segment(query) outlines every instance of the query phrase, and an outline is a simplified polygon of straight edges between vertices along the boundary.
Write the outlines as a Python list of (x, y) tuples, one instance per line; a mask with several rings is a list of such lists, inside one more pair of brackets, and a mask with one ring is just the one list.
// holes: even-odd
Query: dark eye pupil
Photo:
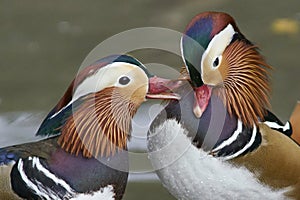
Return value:
[(218, 57), (214, 60), (213, 65), (215, 67), (217, 67), (219, 64), (219, 58)]
[(124, 76), (119, 79), (119, 83), (122, 85), (125, 85), (129, 83), (130, 81), (129, 77), (125, 76)]

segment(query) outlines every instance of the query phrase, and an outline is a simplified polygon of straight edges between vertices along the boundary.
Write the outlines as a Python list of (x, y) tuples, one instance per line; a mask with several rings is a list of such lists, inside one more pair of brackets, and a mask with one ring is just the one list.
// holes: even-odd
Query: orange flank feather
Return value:
[(267, 109), (270, 105), (269, 100), (270, 88), (268, 68), (269, 69), (273, 68), (268, 65), (258, 51), (258, 47), (247, 44), (242, 41), (235, 41), (224, 50), (222, 62), (219, 69), (223, 78), (223, 88), (225, 88), (225, 94), (219, 91), (230, 114), (235, 114), (247, 126), (251, 127), (254, 123), (258, 126), (259, 119), (263, 119)]
[(106, 157), (114, 155), (117, 151), (126, 149), (127, 141), (131, 127), (131, 120), (137, 109), (137, 105), (136, 105), (122, 95), (118, 88), (112, 87), (103, 90), (97, 93), (88, 95), (83, 99), (84, 103), (78, 108), (74, 108), (73, 114), (68, 118), (64, 127), (62, 127), (61, 134), (58, 142), (63, 149), (67, 152), (78, 155), (81, 151), (84, 157)]
[(299, 144), (300, 144), (300, 101), (298, 101), (294, 110), (290, 118), (290, 124), (291, 122), (293, 132), (291, 137)]

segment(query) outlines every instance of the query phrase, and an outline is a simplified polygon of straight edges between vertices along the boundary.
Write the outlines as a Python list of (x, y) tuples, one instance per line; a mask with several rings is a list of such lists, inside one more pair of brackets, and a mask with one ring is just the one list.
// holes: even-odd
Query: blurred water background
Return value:
[[(32, 136), (45, 115), (57, 102), (73, 78), (86, 55), (98, 44), (109, 37), (120, 32), (134, 28), (151, 26), (168, 28), (182, 32), (187, 24), (197, 13), (210, 10), (227, 12), (235, 18), (240, 29), (246, 37), (259, 46), (266, 59), (275, 68), (272, 72), (272, 109), (284, 122), (288, 119), (297, 100), (300, 100), (300, 86), (299, 82), (300, 68), (299, 56), (300, 52), (300, 2), (296, 0), (277, 1), (267, 0), (245, 0), (241, 1), (227, 0), (221, 0), (207, 1), (203, 0), (193, 1), (168, 0), (162, 1), (155, 0), (101, 1), (68, 0), (62, 1), (35, 1), (31, 0), (23, 1), (12, 0), (8, 1), (0, 0), (0, 147), (32, 140)], [(130, 179), (124, 199), (144, 199), (173, 199), (152, 174), (141, 175), (135, 174)], [(130, 52), (144, 63), (153, 62), (161, 63), (171, 66), (178, 70), (183, 65), (179, 57), (164, 52), (153, 50)], [(141, 152), (145, 146), (145, 131), (141, 141), (134, 140), (132, 147)], [(136, 165), (143, 165), (143, 161), (135, 160)]]

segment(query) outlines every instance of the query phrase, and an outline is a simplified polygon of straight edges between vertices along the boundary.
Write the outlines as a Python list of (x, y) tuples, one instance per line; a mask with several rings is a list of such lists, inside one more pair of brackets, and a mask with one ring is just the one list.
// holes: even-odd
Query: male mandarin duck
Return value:
[(47, 136), (47, 138), (36, 142), (0, 148), (0, 199), (121, 199), (125, 190), (128, 174), (128, 164), (127, 143), (131, 129), (131, 120), (138, 108), (148, 95), (151, 98), (179, 98), (174, 94), (167, 93), (159, 94), (164, 91), (164, 83), (168, 84), (168, 80), (151, 75), (143, 65), (134, 58), (126, 55), (113, 55), (99, 60), (81, 71), (68, 88), (64, 95), (42, 123), (36, 134), (38, 136)]
[(283, 124), (275, 115), (268, 111), (270, 86), (268, 69), (272, 68), (267, 64), (255, 45), (250, 42), (239, 30), (233, 18), (226, 13), (214, 12), (206, 12), (198, 15), (189, 23), (181, 41), (182, 55), (191, 86), (187, 84), (177, 89), (177, 93), (181, 95), (181, 101), (171, 101), (152, 123), (148, 135), (148, 147), (150, 160), (164, 186), (178, 199), (300, 199), (300, 146), (290, 138), (292, 131), (290, 123)]

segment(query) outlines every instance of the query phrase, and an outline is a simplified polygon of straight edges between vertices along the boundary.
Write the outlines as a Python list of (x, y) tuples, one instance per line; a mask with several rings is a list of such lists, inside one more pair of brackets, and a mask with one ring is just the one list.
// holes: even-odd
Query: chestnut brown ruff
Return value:
[(223, 95), (225, 104), (230, 114), (234, 114), (246, 125), (250, 127), (254, 124), (258, 125), (259, 119), (263, 119), (267, 109), (270, 105), (269, 101), (270, 91), (269, 71), (272, 67), (265, 62), (264, 58), (260, 54), (257, 47), (252, 45), (247, 44), (241, 41), (236, 41), (225, 49), (220, 69), (224, 82), (225, 94)]
[(137, 106), (122, 96), (114, 86), (103, 90), (97, 93), (90, 94), (83, 98), (83, 102), (67, 120), (61, 131), (61, 135), (58, 142), (63, 149), (68, 152), (77, 155), (81, 152), (84, 157), (91, 157), (106, 156), (106, 157), (114, 155), (119, 150), (123, 150), (127, 148), (127, 143), (128, 135), (131, 129), (131, 120), (137, 109)]

